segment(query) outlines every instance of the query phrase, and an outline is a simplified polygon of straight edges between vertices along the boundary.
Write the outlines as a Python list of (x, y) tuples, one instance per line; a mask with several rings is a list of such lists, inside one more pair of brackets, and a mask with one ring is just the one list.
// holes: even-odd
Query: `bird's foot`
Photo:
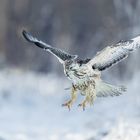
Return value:
[(85, 101), (84, 101), (77, 106), (82, 107), (83, 111), (85, 111), (86, 103)]
[(68, 107), (69, 110), (69, 112), (72, 106), (72, 102), (73, 104), (72, 100), (69, 100), (69, 101), (61, 105), (64, 107)]

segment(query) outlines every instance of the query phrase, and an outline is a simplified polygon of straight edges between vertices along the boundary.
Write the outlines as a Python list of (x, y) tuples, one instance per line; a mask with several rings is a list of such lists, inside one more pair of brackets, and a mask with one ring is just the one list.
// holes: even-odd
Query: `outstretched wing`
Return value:
[(87, 64), (92, 66), (93, 69), (97, 69), (101, 71), (106, 69), (107, 68), (108, 68), (114, 64), (115, 64), (120, 61), (127, 57), (129, 54), (129, 53), (138, 48), (140, 48), (140, 36), (137, 37), (127, 41), (119, 41), (117, 44), (110, 46), (107, 47), (100, 52), (98, 52), (94, 58), (90, 60)]
[(61, 63), (62, 63), (66, 60), (70, 59), (75, 58), (78, 56), (76, 55), (71, 55), (59, 49), (51, 47), (51, 46), (47, 44), (42, 41), (41, 41), (34, 37), (29, 33), (23, 30), (22, 35), (23, 33), (24, 38), (28, 41), (35, 44), (37, 46), (47, 51), (48, 51), (58, 58)]

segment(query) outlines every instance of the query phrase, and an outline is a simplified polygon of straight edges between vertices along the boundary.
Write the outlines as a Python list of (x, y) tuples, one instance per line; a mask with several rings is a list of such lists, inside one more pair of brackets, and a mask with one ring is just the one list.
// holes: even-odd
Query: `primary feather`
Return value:
[(51, 47), (51, 46), (47, 44), (42, 41), (41, 41), (34, 37), (29, 33), (25, 31), (22, 32), (22, 33), (25, 39), (30, 42), (35, 44), (37, 46), (47, 51), (48, 51), (57, 57), (62, 64), (65, 60), (67, 60), (77, 57), (77, 55), (71, 55), (59, 49)]

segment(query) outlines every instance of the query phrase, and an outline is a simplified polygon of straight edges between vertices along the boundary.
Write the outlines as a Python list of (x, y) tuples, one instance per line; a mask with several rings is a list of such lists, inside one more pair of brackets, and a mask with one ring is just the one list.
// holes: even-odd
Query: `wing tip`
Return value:
[(23, 37), (27, 40), (29, 40), (28, 37), (27, 33), (28, 34), (24, 29), (22, 32)]
[(24, 30), (22, 32), (23, 37), (28, 41), (30, 42), (34, 42), (34, 38), (30, 35), (30, 33)]

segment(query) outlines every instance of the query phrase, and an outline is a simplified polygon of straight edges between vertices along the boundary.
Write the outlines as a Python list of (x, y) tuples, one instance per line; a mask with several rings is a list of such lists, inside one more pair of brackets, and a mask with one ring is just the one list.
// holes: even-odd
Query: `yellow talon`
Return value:
[(69, 112), (70, 110), (72, 106), (72, 105), (76, 99), (77, 95), (77, 94), (76, 90), (74, 86), (72, 86), (71, 99), (67, 102), (61, 105), (64, 107), (66, 106), (67, 108), (68, 106)]
[(83, 111), (85, 111), (86, 103), (84, 102), (78, 105), (78, 106), (83, 108)]
[(70, 111), (72, 104), (72, 100), (69, 101), (61, 105), (64, 107), (66, 107), (64, 106), (68, 107), (69, 111)]
[(89, 96), (86, 96), (85, 100), (83, 102), (78, 105), (78, 106), (83, 108), (83, 112), (85, 109), (86, 105), (89, 101), (90, 97), (89, 99)]

